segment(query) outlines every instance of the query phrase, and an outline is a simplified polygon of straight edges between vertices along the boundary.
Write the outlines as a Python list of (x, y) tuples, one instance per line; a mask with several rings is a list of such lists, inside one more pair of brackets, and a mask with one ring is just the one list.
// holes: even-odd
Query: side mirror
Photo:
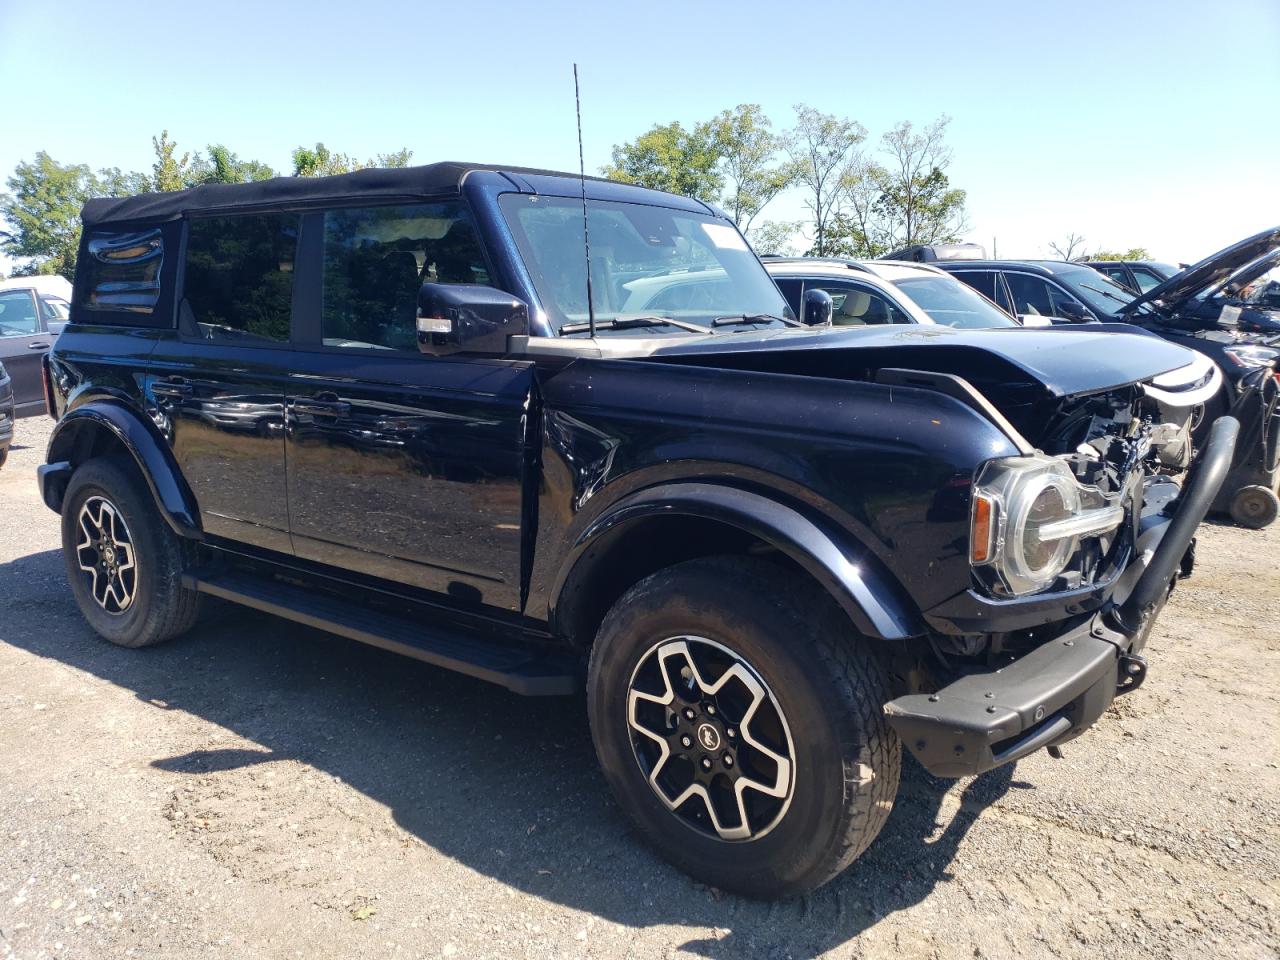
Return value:
[(1094, 321), (1094, 317), (1085, 305), (1077, 301), (1071, 300), (1057, 302), (1056, 307), (1057, 312), (1063, 320), (1073, 323), (1085, 323)]
[(831, 323), (833, 311), (833, 299), (826, 291), (819, 289), (808, 289), (804, 294), (802, 308), (802, 322), (806, 325), (826, 325)]
[(488, 286), (427, 282), (420, 288), (416, 323), (418, 348), (424, 354), (443, 355), (464, 349), (474, 352), (500, 354), (507, 352), (507, 337), (528, 332), (528, 305), (510, 294)]

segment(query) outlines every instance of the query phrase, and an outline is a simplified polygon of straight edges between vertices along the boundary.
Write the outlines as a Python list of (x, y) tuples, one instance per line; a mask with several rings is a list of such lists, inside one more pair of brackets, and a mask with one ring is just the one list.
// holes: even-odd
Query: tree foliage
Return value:
[(843, 211), (856, 170), (863, 162), (860, 146), (866, 138), (866, 129), (856, 121), (825, 114), (804, 104), (795, 106), (796, 125), (786, 138), (786, 147), (794, 165), (796, 181), (804, 193), (804, 205), (810, 213), (815, 242), (810, 252), (813, 256), (828, 256), (833, 254), (828, 234), (833, 222)]
[(6, 255), (28, 261), (15, 269), (15, 275), (59, 274), (70, 279), (74, 273), (80, 230), (79, 216), (83, 201), (102, 192), (101, 182), (85, 164), (61, 165), (41, 150), (31, 162), (20, 162), (6, 182), (10, 192), (0, 197), (0, 208), (6, 222), (0, 237), (0, 247)]
[(719, 157), (709, 124), (700, 124), (688, 131), (678, 121), (666, 125), (656, 125), (632, 142), (613, 146), (612, 163), (602, 168), (603, 174), (610, 179), (682, 195), (709, 202), (717, 201), (725, 179), (719, 168)]
[(1146, 247), (1132, 247), (1124, 251), (1110, 251), (1100, 249), (1085, 257), (1080, 258), (1098, 261), (1136, 261), (1153, 259)]
[(336, 175), (374, 167), (408, 167), (413, 153), (406, 148), (390, 154), (380, 154), (363, 162), (350, 155), (333, 152), (322, 142), (317, 142), (313, 148), (300, 146), (292, 152), (293, 175), (310, 177)]
[(742, 104), (731, 110), (724, 110), (705, 125), (711, 147), (719, 157), (716, 167), (723, 180), (721, 205), (744, 232), (749, 231), (755, 219), (767, 204), (795, 182), (798, 172), (793, 162), (776, 163), (783, 143), (782, 138), (772, 132), (770, 121), (757, 104)]

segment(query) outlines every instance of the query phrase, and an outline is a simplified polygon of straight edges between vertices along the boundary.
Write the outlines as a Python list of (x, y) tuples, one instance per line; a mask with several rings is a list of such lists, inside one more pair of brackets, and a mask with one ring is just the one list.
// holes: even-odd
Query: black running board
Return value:
[(274, 580), (231, 572), (205, 576), (188, 574), (183, 577), (184, 587), (223, 599), (496, 684), (522, 695), (535, 696), (574, 694), (580, 687), (579, 674), (569, 657), (558, 661), (523, 648), (493, 640), (481, 634), (434, 622), (426, 624), (352, 604), (337, 597)]

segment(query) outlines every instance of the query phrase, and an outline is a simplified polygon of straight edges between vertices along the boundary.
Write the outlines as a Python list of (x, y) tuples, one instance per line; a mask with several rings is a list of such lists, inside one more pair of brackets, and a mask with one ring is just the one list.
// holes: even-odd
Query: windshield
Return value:
[(1103, 319), (1114, 318), (1121, 307), (1136, 298), (1133, 292), (1092, 268), (1054, 264), (1052, 269), (1054, 275), (1070, 288), (1071, 292)]
[[(712, 329), (715, 319), (729, 317), (792, 317), (789, 306), (735, 227), (715, 217), (670, 208), (620, 202), (588, 200), (592, 295), (595, 319), (601, 335), (691, 335), (690, 324)], [(506, 193), (499, 201), (555, 333), (565, 326), (583, 324), (588, 320), (582, 200)], [(627, 318), (668, 318), (684, 324), (652, 324), (639, 329), (625, 323)], [(621, 320), (614, 330), (609, 323)]]
[(966, 284), (954, 278), (930, 275), (898, 281), (894, 284), (937, 323), (959, 328), (978, 328), (1011, 327), (1018, 325), (1013, 319)]

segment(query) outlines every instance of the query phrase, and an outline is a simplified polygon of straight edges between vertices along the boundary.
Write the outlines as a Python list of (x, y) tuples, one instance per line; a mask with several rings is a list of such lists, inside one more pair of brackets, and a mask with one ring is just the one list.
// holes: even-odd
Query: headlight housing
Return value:
[(1066, 570), (1084, 541), (1116, 529), (1125, 517), (1118, 496), (1105, 494), (1096, 487), (1080, 484), (1065, 461), (1038, 454), (991, 461), (985, 465), (972, 491), (970, 557), (974, 570), (993, 593), (1006, 596), (1021, 596), (1049, 589)]
[(1276, 360), (1280, 357), (1280, 350), (1257, 344), (1237, 344), (1224, 347), (1224, 354), (1237, 366), (1245, 368), (1250, 368), (1274, 365)]

